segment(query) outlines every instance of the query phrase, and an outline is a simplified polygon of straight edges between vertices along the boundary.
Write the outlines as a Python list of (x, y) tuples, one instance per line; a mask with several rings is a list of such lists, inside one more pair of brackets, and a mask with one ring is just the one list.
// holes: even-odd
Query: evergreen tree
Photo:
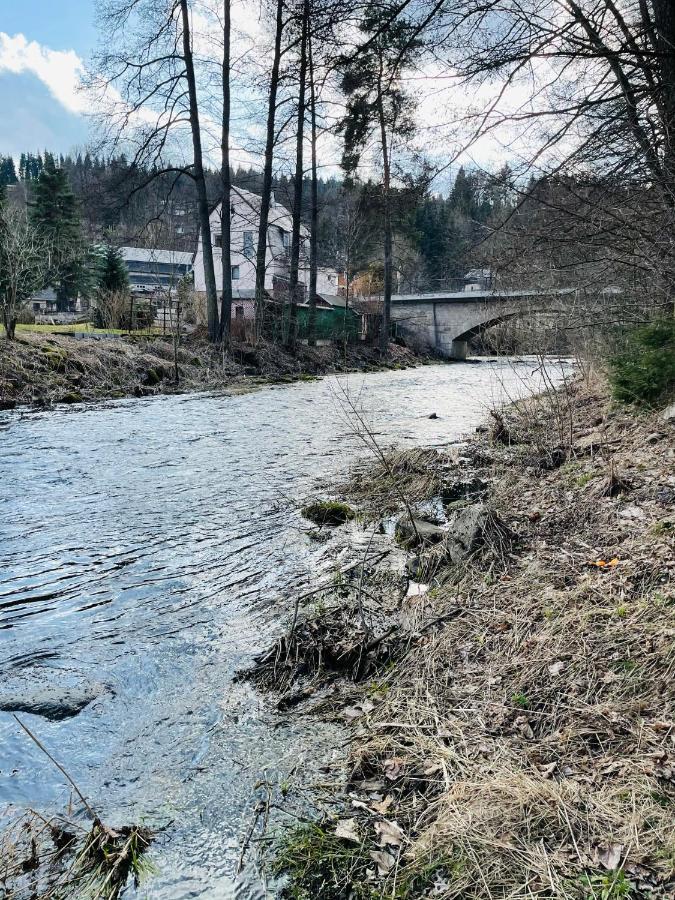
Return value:
[(0, 186), (5, 186), (15, 184), (17, 183), (17, 177), (13, 158), (10, 156), (5, 157), (0, 157)]
[(356, 54), (341, 60), (342, 89), (347, 99), (345, 116), (342, 123), (344, 138), (343, 167), (348, 176), (354, 173), (369, 142), (374, 137), (379, 146), (379, 159), (382, 174), (381, 197), (383, 248), (383, 292), (382, 321), (379, 338), (380, 351), (386, 353), (388, 348), (393, 277), (393, 222), (392, 147), (411, 137), (414, 130), (413, 103), (403, 90), (401, 73), (413, 60), (420, 47), (413, 24), (398, 16), (393, 4), (387, 2), (382, 6), (369, 4), (360, 25), (363, 41)]
[(56, 167), (52, 154), (46, 154), (41, 174), (35, 183), (30, 204), (30, 217), (33, 225), (50, 248), (52, 262), (47, 281), (55, 287), (58, 311), (67, 311), (76, 298), (84, 277), (84, 250), (78, 205), (65, 171)]
[(102, 257), (98, 280), (98, 291), (108, 293), (126, 293), (129, 289), (128, 271), (120, 250), (111, 246), (102, 248)]

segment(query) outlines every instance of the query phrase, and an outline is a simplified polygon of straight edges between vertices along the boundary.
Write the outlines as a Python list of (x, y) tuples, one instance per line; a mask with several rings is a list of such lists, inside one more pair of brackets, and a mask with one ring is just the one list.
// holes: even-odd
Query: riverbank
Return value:
[(210, 390), (246, 391), (262, 384), (292, 381), (304, 377), (340, 372), (406, 368), (429, 360), (393, 343), (387, 359), (383, 360), (375, 348), (361, 344), (348, 345), (346, 355), (340, 346), (300, 347), (294, 356), (277, 345), (262, 343), (257, 347), (235, 343), (227, 356), (204, 340), (193, 337), (185, 338), (178, 349), (178, 383), (175, 379), (174, 347), (170, 337), (117, 337), (113, 339), (76, 338), (64, 335), (22, 332), (13, 342), (0, 341), (0, 410), (26, 405), (44, 407), (59, 403), (69, 404), (105, 399)]
[[(276, 693), (278, 708), (348, 723), (352, 735), (345, 769), (335, 769), (332, 799), (315, 822), (292, 827), (277, 845), (273, 869), (287, 876), (285, 896), (293, 898), (470, 898), (515, 897), (594, 898), (667, 898), (675, 892), (675, 650), (675, 426), (660, 415), (612, 405), (603, 383), (579, 380), (493, 415), (490, 430), (449, 449), (384, 453), (355, 475), (339, 496), (355, 509), (356, 522), (344, 541), (359, 547), (355, 562), (338, 567), (331, 584), (300, 599), (288, 631), (248, 675), (261, 687)], [(380, 453), (366, 427), (365, 443)]]

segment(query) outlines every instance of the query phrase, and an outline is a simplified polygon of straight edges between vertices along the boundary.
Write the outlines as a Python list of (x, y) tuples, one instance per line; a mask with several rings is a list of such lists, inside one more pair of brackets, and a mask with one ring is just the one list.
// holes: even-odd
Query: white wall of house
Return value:
[[(256, 272), (256, 259), (261, 197), (241, 188), (233, 187), (231, 193), (231, 257), (233, 298), (250, 297), (255, 288)], [(273, 202), (270, 208), (266, 259), (265, 288), (270, 292), (289, 276), (289, 264), (292, 224), (291, 213), (279, 203)], [(210, 221), (216, 283), (219, 293), (222, 283), (222, 245), (221, 204), (211, 212)], [(200, 232), (194, 263), (195, 290), (199, 294), (205, 293), (205, 286), (202, 236)], [(300, 262), (299, 281), (307, 287), (309, 279), (308, 264), (308, 230), (301, 226), (301, 239), (303, 243)]]

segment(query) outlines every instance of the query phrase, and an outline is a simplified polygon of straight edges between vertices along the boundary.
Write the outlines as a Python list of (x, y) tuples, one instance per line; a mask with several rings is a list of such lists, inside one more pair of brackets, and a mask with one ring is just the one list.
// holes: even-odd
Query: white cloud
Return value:
[(85, 112), (88, 107), (87, 97), (79, 88), (84, 69), (84, 63), (73, 50), (63, 51), (55, 51), (35, 41), (28, 41), (24, 34), (9, 35), (0, 31), (0, 73), (5, 72), (16, 74), (31, 73), (39, 78), (47, 87), (56, 100), (68, 111), (77, 114)]

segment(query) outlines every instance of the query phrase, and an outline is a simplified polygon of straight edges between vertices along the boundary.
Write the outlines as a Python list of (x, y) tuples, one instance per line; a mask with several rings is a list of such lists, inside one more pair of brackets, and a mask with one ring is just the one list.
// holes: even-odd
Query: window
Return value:
[(222, 233), (214, 233), (213, 240), (214, 246), (218, 248), (222, 248)]
[(243, 319), (244, 317), (244, 307), (239, 305), (235, 307), (235, 318), (238, 319)]
[(240, 267), (237, 265), (235, 265), (231, 267), (231, 279), (234, 280), (239, 280), (240, 276)]
[(254, 237), (254, 233), (251, 231), (244, 231), (243, 234), (243, 252), (245, 256), (250, 256), (253, 254), (254, 246), (253, 241)]
[(291, 236), (289, 232), (283, 231), (282, 233), (283, 245), (285, 250), (288, 251), (290, 250), (291, 240)]

